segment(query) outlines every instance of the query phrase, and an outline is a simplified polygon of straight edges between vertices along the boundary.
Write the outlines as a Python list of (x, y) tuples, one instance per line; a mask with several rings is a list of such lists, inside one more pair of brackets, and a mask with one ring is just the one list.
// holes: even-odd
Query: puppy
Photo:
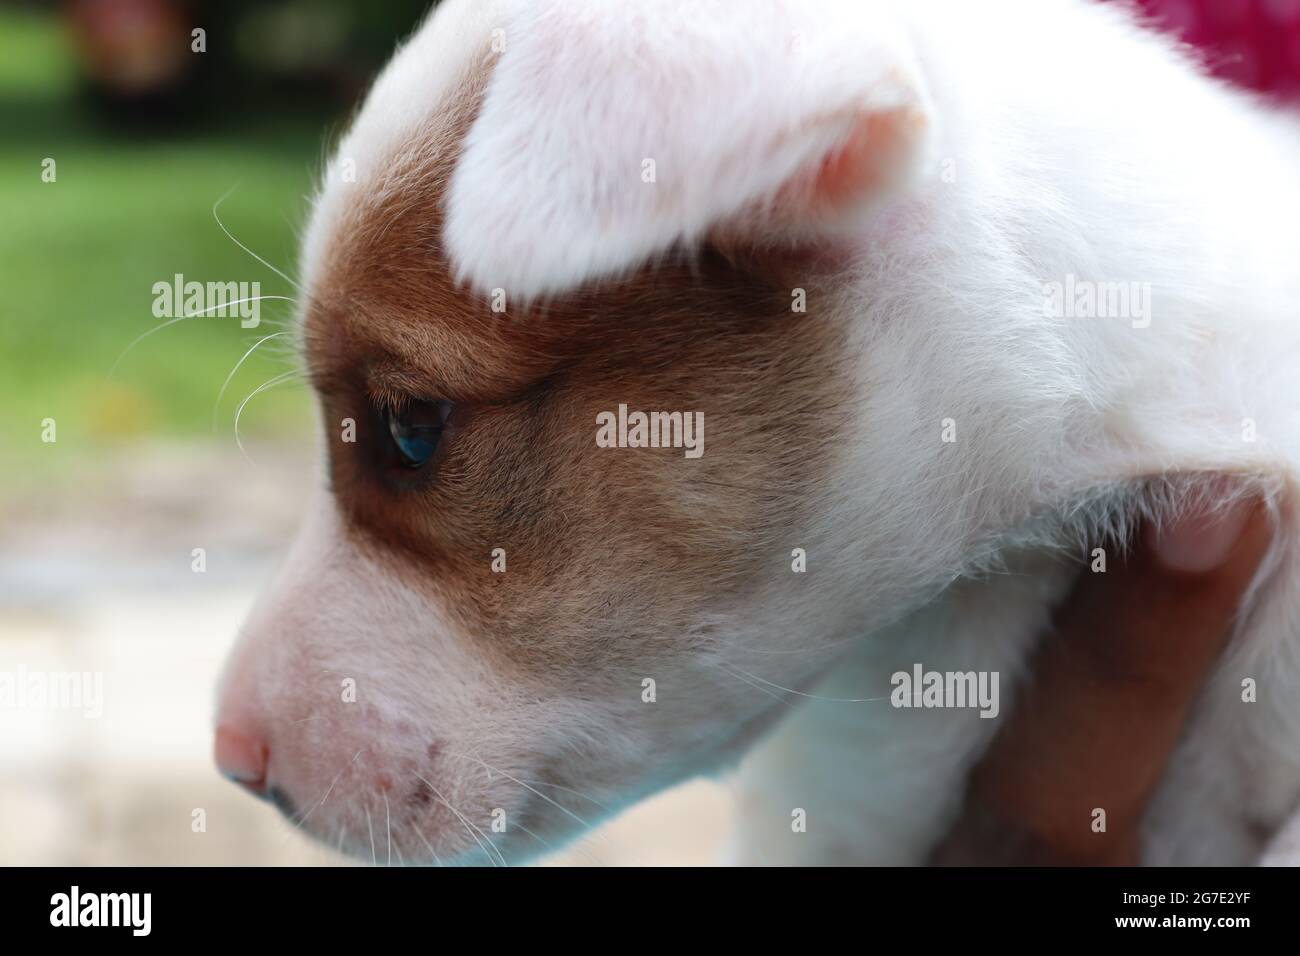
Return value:
[[(325, 474), (297, 546), (248, 620), (223, 677), (215, 747), (222, 770), (293, 814), (307, 832), (369, 860), (379, 826), (405, 862), (518, 862), (676, 780), (739, 766), (735, 863), (923, 862), (958, 812), (966, 774), (996, 732), (1055, 603), (1141, 520), (1167, 521), (1187, 496), (1178, 475), (1220, 473), (1267, 501), (1278, 535), (1241, 616), (1239, 632), (1204, 694), (1145, 827), (1143, 859), (1158, 864), (1254, 862), (1300, 801), (1300, 638), (1296, 498), (1300, 424), (1292, 404), (1300, 359), (1300, 125), (1217, 83), (1119, 5), (1065, 0), (670, 0), (446, 0), (384, 70), (326, 171), (303, 247), (302, 341), (319, 403)], [(917, 669), (996, 677), (1001, 704), (983, 708), (899, 706), (896, 675)], [(701, 422), (696, 456), (678, 440), (677, 422)]]

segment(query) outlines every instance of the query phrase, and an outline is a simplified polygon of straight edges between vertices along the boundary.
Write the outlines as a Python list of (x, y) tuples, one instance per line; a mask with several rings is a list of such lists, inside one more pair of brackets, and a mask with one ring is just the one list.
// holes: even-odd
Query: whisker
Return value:
[(742, 674), (769, 687), (804, 698), (823, 702), (842, 703), (879, 702), (891, 700), (890, 696), (871, 698), (831, 698), (806, 693), (782, 686), (748, 673), (731, 665), (738, 675)]
[(358, 751), (354, 758), (337, 773), (322, 797), (309, 809), (305, 813), (297, 814), (290, 818), (292, 828), (287, 832), (284, 842), (288, 841), (288, 835), (302, 828), (306, 821), (314, 811), (324, 804), (336, 784), (343, 774), (360, 755), (364, 751)]
[(523, 825), (516, 822), (511, 825), (520, 830), (533, 839), (541, 844), (548, 849), (553, 849), (552, 844), (539, 836), (535, 833)]
[(493, 772), (499, 773), (503, 776), (513, 781), (548, 802), (586, 828), (590, 828), (589, 824), (581, 818), (549, 797), (515, 777), (503, 771), (488, 764), (477, 757), (465, 754), (458, 754), (448, 753), (447, 756), (453, 756), (473, 760)]
[(377, 858), (374, 837), (373, 828), (370, 811), (367, 804), (365, 811), (370, 838), (372, 853), (372, 865), (377, 866)]
[(748, 686), (765, 694), (775, 700), (789, 707), (790, 703), (788, 699), (781, 697), (764, 687), (733, 672), (719, 663), (712, 665), (724, 673), (744, 683)]
[(250, 400), (263, 392), (275, 387), (288, 381), (295, 377), (301, 377), (301, 370), (294, 369), (276, 376), (259, 386), (243, 399), (236, 411), (234, 423), (234, 430), (236, 443), (246, 460), (251, 461), (242, 443), (239, 431), (239, 423), (244, 409)]
[(346, 769), (356, 762), (363, 752), (364, 753), (366, 748), (360, 748), (357, 752), (347, 766), (345, 766), (335, 778), (330, 787), (326, 792), (325, 796), (320, 800), (322, 805), (328, 797), (334, 786), (341, 775)]
[(223, 382), (213, 406), (212, 413), (212, 430), (216, 432), (219, 407), (222, 399), (235, 375), (249, 357), (263, 344), (273, 339), (293, 334), (289, 331), (279, 331), (260, 338), (254, 345), (247, 350), (234, 366)]
[[(321, 798), (305, 812), (299, 811), (289, 817), (291, 828), (286, 831), (280, 845), (284, 846), (295, 832), (301, 829), (313, 812), (325, 803), (343, 774), (360, 756), (366, 749), (362, 748), (354, 756), (335, 776)], [(343, 837), (340, 833), (340, 842)], [(309, 720), (316, 718), (305, 718)]]
[(387, 793), (385, 790), (383, 796), (385, 805), (386, 815), (387, 851), (387, 859), (386, 866), (391, 867), (393, 850), (392, 843), (391, 818), (391, 811)]
[(492, 861), (494, 866), (503, 865), (508, 866), (504, 858), (496, 848), (494, 843), (488, 838), (488, 842), (501, 860), (500, 864), (476, 833), (477, 828), (472, 826), (462, 813), (443, 797), (440, 791), (421, 775), (417, 773), (414, 775), (434, 792), (436, 798), (454, 814), (483, 851)]
[(300, 291), (304, 291), (299, 283), (254, 252), (236, 238), (223, 223), (218, 213), (218, 209), (231, 194), (235, 192), (239, 185), (238, 181), (212, 205), (212, 216), (224, 234), (236, 245), (247, 254)]
[(228, 309), (232, 306), (253, 302), (276, 300), (295, 302), (296, 300), (290, 297), (274, 295), (261, 295), (225, 302), (199, 311), (172, 318), (154, 327), (139, 335), (126, 346), (109, 369), (108, 377), (112, 378), (122, 361), (141, 341), (170, 326), (189, 319), (200, 317), (217, 310)]
[[(603, 866), (605, 862), (579, 841), (568, 848), (570, 852), (576, 853), (584, 857), (595, 866)], [(522, 824), (515, 822), (510, 824), (541, 844), (551, 852), (555, 852), (555, 847), (549, 842)]]
[(509, 864), (504, 855), (484, 829), (472, 821), (467, 819), (466, 821), (471, 828), (483, 837), (491, 847), (493, 851), (500, 860), (502, 866), (509, 867)]
[(544, 781), (532, 780), (532, 784), (566, 792), (585, 800), (607, 813), (613, 813), (613, 810), (607, 805), (584, 793), (568, 787)]
[(420, 829), (413, 825), (411, 827), (429, 851), (432, 856), (435, 863), (440, 867), (444, 865), (440, 857), (434, 849), (432, 845)]

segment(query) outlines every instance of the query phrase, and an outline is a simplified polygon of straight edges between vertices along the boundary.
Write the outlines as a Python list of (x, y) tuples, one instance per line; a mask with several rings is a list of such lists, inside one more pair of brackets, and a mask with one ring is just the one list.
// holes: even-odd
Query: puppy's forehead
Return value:
[(444, 195), (464, 139), (474, 119), (494, 63), (491, 45), (498, 4), (489, 0), (447, 0), (400, 50), (379, 78), (328, 166), (303, 244), (302, 272), (306, 294), (302, 318), (309, 357), (318, 371), (364, 359), (397, 365), (418, 363), (437, 353), (443, 373), (454, 380), (463, 376), (457, 367), (472, 362), (483, 347), (462, 333), (471, 323), (446, 321), (452, 318), (491, 315), (491, 301), (453, 283), (441, 242)]
[[(758, 270), (732, 268), (726, 250), (701, 248), (687, 261), (673, 254), (670, 240), (657, 253), (633, 256), (604, 273), (584, 267), (530, 300), (526, 291), (458, 283), (466, 248), (448, 249), (448, 199), (454, 183), (462, 180), (472, 128), (481, 141), (479, 116), (498, 84), (506, 3), (453, 0), (440, 6), (380, 77), (330, 165), (304, 244), (303, 267), (308, 299), (303, 317), (307, 354), (318, 384), (345, 376), (355, 387), (358, 369), (371, 378), (377, 368), (393, 390), (455, 399), (510, 399), (569, 361), (615, 361), (636, 349), (660, 368), (694, 339), (753, 329), (759, 316), (789, 311), (778, 300), (789, 293), (778, 264)], [(507, 245), (523, 259), (539, 250), (574, 249), (580, 259), (585, 240), (563, 232), (515, 228), (509, 216), (490, 214), (459, 219), (475, 250)], [(499, 150), (524, 156), (546, 138), (530, 126), (487, 137)], [(574, 216), (543, 215), (546, 224), (569, 218), (601, 223), (605, 214), (581, 196), (559, 197)], [(529, 170), (504, 172), (497, 181), (477, 179), (474, 189), (492, 194), (535, 182)], [(528, 95), (521, 109), (538, 108), (537, 123), (566, 125), (543, 108), (549, 97)], [(596, 167), (583, 180), (608, 185), (610, 174)], [(546, 205), (551, 180), (537, 175)], [(547, 73), (548, 60), (527, 75)], [(604, 142), (594, 135), (582, 143)]]

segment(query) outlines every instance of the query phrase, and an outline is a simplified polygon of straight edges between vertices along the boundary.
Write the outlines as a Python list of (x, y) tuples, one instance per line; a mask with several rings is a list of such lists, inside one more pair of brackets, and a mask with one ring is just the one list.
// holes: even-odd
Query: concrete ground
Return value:
[[(336, 865), (346, 861), (295, 832), (272, 808), (253, 800), (217, 775), (210, 760), (214, 680), (240, 621), (292, 534), (311, 473), (310, 452), (249, 448), (250, 461), (226, 445), (148, 447), (98, 465), (74, 485), (21, 491), (0, 503), (0, 674), (36, 670), (104, 673), (103, 715), (92, 719), (75, 710), (0, 705), (0, 865)], [(727, 832), (728, 800), (721, 785), (697, 781), (640, 805), (544, 863), (552, 865), (705, 864), (714, 861)], [(191, 572), (192, 548), (206, 548), (207, 572)], [(206, 815), (206, 832), (194, 832), (190, 823), (197, 809)]]

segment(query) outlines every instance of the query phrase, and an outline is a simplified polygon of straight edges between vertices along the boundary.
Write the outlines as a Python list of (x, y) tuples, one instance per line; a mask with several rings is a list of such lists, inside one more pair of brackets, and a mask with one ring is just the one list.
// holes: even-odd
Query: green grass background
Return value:
[[(183, 131), (143, 135), (122, 130), (87, 108), (78, 93), (75, 68), (62, 31), (54, 18), (0, 9), (0, 483), (18, 472), (39, 478), (50, 464), (133, 441), (208, 437), (233, 443), (233, 413), (243, 395), (290, 365), (279, 339), (249, 360), (229, 388), (214, 437), (211, 424), (214, 399), (226, 375), (252, 343), (292, 316), (291, 303), (263, 302), (261, 328), (241, 329), (238, 318), (199, 318), (175, 324), (142, 341), (109, 377), (109, 370), (131, 340), (161, 321), (152, 315), (153, 284), (181, 272), (188, 281), (260, 281), (262, 294), (294, 295), (293, 287), (251, 258), (223, 234), (212, 217), (213, 202), (236, 186), (221, 208), (222, 219), (239, 240), (290, 275), (311, 189), (320, 164), (327, 117), (296, 114), (242, 118), (236, 110)], [(294, 387), (265, 392), (249, 403), (240, 422), (241, 436), (266, 440), (306, 439), (311, 425), (306, 390)], [(57, 421), (58, 448), (41, 443), (41, 421)], [(57, 182), (41, 182), (42, 160), (57, 162)]]

